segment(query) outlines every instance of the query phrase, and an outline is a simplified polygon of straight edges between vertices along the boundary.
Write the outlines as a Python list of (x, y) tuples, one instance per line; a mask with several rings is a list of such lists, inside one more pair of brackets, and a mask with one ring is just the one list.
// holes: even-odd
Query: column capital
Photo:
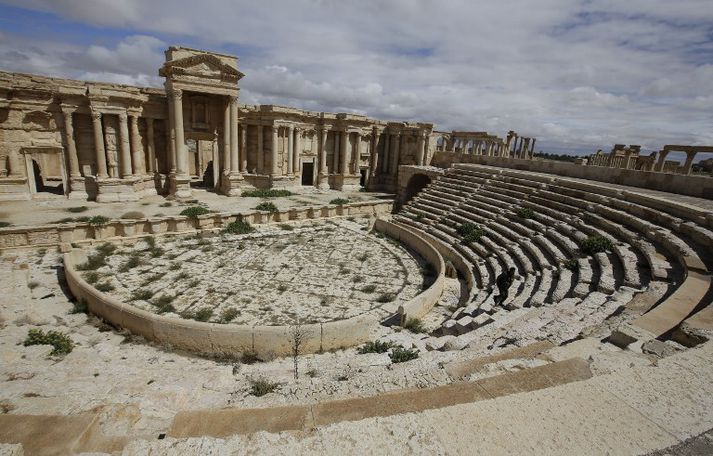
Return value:
[(228, 96), (228, 103), (232, 106), (237, 106), (239, 103), (239, 97), (237, 96)]
[(65, 116), (69, 114), (70, 115), (74, 113), (78, 108), (77, 106), (71, 105), (62, 104), (60, 107), (62, 112)]
[(183, 90), (181, 89), (175, 88), (171, 88), (166, 91), (167, 95), (176, 100), (180, 100), (181, 99), (183, 94)]
[(119, 118), (122, 122), (126, 122), (127, 121), (128, 113), (123, 111), (118, 114)]
[(102, 115), (102, 113), (100, 109), (98, 107), (94, 106), (90, 106), (90, 114), (93, 119), (100, 120)]

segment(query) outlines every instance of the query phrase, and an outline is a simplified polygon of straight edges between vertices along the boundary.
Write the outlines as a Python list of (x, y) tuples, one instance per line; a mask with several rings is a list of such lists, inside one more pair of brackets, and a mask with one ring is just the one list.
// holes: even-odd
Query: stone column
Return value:
[(81, 174), (79, 168), (78, 158), (74, 134), (72, 117), (73, 111), (66, 110), (62, 110), (64, 121), (64, 125), (65, 141), (67, 145), (68, 160), (69, 166), (69, 175), (74, 178), (81, 177)]
[(455, 137), (451, 137), (451, 152), (455, 153), (456, 151), (456, 142), (457, 138)]
[(534, 155), (534, 150), (536, 138), (532, 138), (530, 152), (528, 159), (529, 157), (531, 160)]
[(327, 152), (326, 147), (328, 135), (328, 129), (326, 126), (322, 126), (320, 130), (319, 151), (319, 189), (328, 189), (329, 187), (328, 179), (327, 158)]
[(230, 98), (227, 98), (225, 104), (224, 113), (223, 136), (223, 173), (227, 176), (230, 172), (230, 149), (231, 151), (230, 142), (230, 135), (231, 125), (230, 118), (231, 114), (230, 107)]
[(183, 118), (182, 97), (182, 90), (178, 89), (171, 90), (171, 96), (173, 100), (173, 121), (175, 132), (176, 164), (176, 173), (181, 176), (187, 176), (189, 171), (187, 149), (185, 144)]
[(243, 124), (241, 129), (242, 133), (240, 137), (240, 148), (239, 150), (241, 158), (240, 167), (240, 171), (243, 173), (247, 173), (248, 158), (247, 143), (248, 128), (249, 128), (247, 124)]
[(344, 131), (341, 132), (340, 153), (340, 174), (345, 176), (349, 174), (349, 149), (348, 151), (349, 143), (349, 132)]
[(691, 175), (690, 174), (692, 170), (692, 166), (696, 153), (697, 152), (690, 151), (686, 151), (686, 155), (687, 157), (685, 162), (683, 166), (683, 174), (687, 175)]
[(384, 133), (383, 150), (382, 165), (381, 174), (388, 174), (390, 165), (390, 159), (389, 159), (391, 144), (391, 133)]
[(119, 114), (120, 132), (120, 170), (122, 178), (128, 178), (132, 177), (132, 169), (130, 149), (130, 144), (127, 115), (124, 111)]
[(294, 128), (291, 124), (287, 129), (287, 134), (288, 138), (287, 145), (287, 152), (286, 156), (287, 166), (287, 175), (293, 175), (294, 173), (293, 165), (294, 161), (293, 155), (294, 153), (294, 143), (293, 139), (294, 133)]
[(333, 131), (333, 157), (332, 170), (332, 174), (339, 174), (339, 158), (340, 152), (339, 154), (340, 146), (339, 148), (340, 142), (340, 135), (343, 134), (339, 131)]
[(137, 176), (143, 176), (146, 172), (145, 168), (143, 148), (138, 125), (138, 114), (133, 113), (129, 115), (131, 127), (130, 142), (133, 167), (133, 173)]
[(278, 134), (278, 126), (273, 124), (272, 129), (272, 133), (271, 156), (271, 175), (275, 177), (278, 173), (278, 143), (279, 139)]
[(295, 144), (293, 156), (293, 171), (296, 176), (301, 176), (300, 158), (302, 150), (301, 137), (301, 128), (295, 128)]
[(169, 174), (174, 175), (176, 171), (176, 155), (175, 138), (174, 115), (173, 100), (169, 93), (168, 96), (168, 115), (167, 124), (168, 128), (166, 130), (167, 137), (168, 167)]
[(257, 170), (259, 174), (265, 174), (264, 159), (264, 126), (258, 123), (257, 128)]
[(417, 151), (417, 165), (421, 166), (424, 164), (425, 156), (425, 138), (423, 132), (418, 132)]
[(352, 158), (352, 162), (353, 174), (360, 174), (360, 167), (359, 167), (361, 152), (360, 154), (361, 142), (361, 133), (357, 131), (355, 138), (355, 144), (353, 149)]
[(230, 163), (231, 175), (239, 174), (239, 150), (238, 127), (238, 97), (233, 97), (231, 96), (229, 101), (230, 121)]
[(392, 135), (392, 147), (390, 151), (390, 161), (391, 159), (390, 168), (390, 174), (394, 176), (397, 174), (400, 157), (401, 144), (400, 143), (403, 136), (402, 136), (400, 132)]
[(371, 159), (370, 168), (370, 179), (376, 175), (379, 165), (378, 143), (379, 135), (378, 129), (375, 126), (372, 130), (372, 139), (370, 151), (370, 161)]
[(103, 179), (108, 177), (107, 171), (107, 167), (103, 133), (101, 119), (101, 112), (91, 107), (91, 113), (93, 128), (95, 147), (96, 169), (96, 177)]
[(147, 145), (149, 161), (148, 166), (148, 170), (149, 174), (154, 175), (157, 171), (157, 167), (155, 149), (154, 126), (154, 118), (146, 118), (147, 128)]

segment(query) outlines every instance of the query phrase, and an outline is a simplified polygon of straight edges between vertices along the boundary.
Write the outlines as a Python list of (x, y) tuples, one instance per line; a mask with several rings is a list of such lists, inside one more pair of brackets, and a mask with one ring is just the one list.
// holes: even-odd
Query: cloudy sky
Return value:
[(376, 118), (435, 122), (438, 130), (485, 130), (503, 137), (509, 129), (538, 138), (537, 149), (550, 152), (583, 154), (601, 148), (608, 151), (614, 143), (639, 144), (649, 151), (667, 144), (713, 145), (713, 0), (501, 0), (497, 1), (437, 0), (171, 0), (0, 0), (0, 69), (92, 80), (159, 86), (164, 82), (157, 75), (166, 47), (174, 44), (236, 54), (245, 77), (241, 82), (243, 103), (283, 104), (315, 110), (363, 113)]

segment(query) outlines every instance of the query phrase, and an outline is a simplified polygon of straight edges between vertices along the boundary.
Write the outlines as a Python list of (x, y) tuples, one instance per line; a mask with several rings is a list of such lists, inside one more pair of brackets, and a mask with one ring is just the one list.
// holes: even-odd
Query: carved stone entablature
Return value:
[(166, 78), (167, 86), (198, 92), (210, 93), (222, 95), (237, 95), (238, 91), (237, 83), (245, 75), (237, 69), (237, 57), (178, 47), (171, 47), (166, 52), (166, 61), (158, 74)]

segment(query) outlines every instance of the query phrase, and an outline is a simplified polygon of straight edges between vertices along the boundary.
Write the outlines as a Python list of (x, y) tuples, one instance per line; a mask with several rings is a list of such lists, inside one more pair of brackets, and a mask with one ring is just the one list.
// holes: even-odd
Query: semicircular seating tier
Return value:
[[(442, 324), (440, 341), (431, 342), (434, 347), (462, 348), (479, 340), (541, 340), (545, 338), (557, 343), (588, 336), (599, 336), (623, 347), (655, 338), (673, 337), (689, 345), (696, 342), (696, 329), (713, 329), (711, 273), (713, 269), (713, 214), (703, 209), (635, 191), (549, 175), (475, 165), (455, 164), (406, 204), (393, 220), (426, 232), (432, 241), (446, 243), (460, 253), (472, 268), (475, 283), (467, 304), (459, 308)], [(498, 305), (497, 275), (511, 267), (517, 271), (515, 280), (506, 299)], [(611, 241), (611, 248), (595, 254), (584, 254), (582, 244), (591, 236), (601, 236)], [(478, 242), (464, 242), (456, 230), (465, 223), (473, 224), (483, 231)]]

